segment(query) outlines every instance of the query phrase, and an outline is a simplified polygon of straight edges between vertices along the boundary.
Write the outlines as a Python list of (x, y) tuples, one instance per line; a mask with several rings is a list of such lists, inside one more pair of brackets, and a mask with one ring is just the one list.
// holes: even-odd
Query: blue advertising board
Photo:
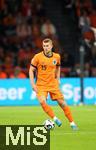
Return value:
[[(31, 86), (30, 81), (29, 79), (3, 79), (5, 80), (0, 80), (0, 106), (16, 106), (33, 105), (39, 105), (39, 103), (36, 97), (36, 95), (34, 91), (33, 91)], [(67, 103), (67, 104), (71, 105), (75, 104), (76, 105), (80, 103), (81, 96), (80, 91), (80, 79), (78, 78), (61, 78), (60, 88), (62, 92)], [(96, 78), (85, 78), (84, 81), (84, 103), (87, 104), (96, 104)], [(51, 100), (50, 101), (50, 96), (48, 96), (48, 104), (53, 105), (57, 105), (57, 103)]]
[(87, 104), (96, 104), (96, 78), (85, 78), (84, 81), (84, 103)]

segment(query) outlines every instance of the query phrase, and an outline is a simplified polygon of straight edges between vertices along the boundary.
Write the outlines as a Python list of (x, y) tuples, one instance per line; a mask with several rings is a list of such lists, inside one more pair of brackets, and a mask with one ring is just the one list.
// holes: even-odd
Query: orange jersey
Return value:
[(52, 88), (56, 87), (55, 88), (59, 86), (58, 81), (56, 78), (56, 69), (57, 65), (60, 65), (60, 55), (56, 53), (52, 53), (54, 54), (50, 57), (44, 56), (46, 55), (42, 52), (41, 52), (37, 54), (36, 54), (32, 60), (31, 63), (31, 65), (37, 68), (37, 80), (36, 85), (41, 87), (44, 88), (50, 88), (48, 87)]

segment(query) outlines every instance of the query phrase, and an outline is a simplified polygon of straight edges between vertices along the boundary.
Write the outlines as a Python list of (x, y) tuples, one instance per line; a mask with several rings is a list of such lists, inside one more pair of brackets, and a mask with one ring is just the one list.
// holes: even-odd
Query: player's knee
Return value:
[(65, 101), (62, 99), (63, 100), (58, 100), (59, 105), (62, 107), (66, 106), (67, 105)]
[(66, 105), (66, 103), (64, 101), (62, 104), (61, 102), (61, 107), (67, 106)]
[(38, 97), (38, 99), (40, 103), (46, 102), (46, 98), (41, 96), (42, 97)]
[(45, 101), (43, 101), (40, 103), (42, 107), (45, 112), (49, 112), (50, 110), (49, 106), (47, 105)]
[(43, 102), (40, 102), (40, 104), (43, 109), (44, 111), (46, 107), (46, 105), (45, 101), (41, 101)]
[(45, 104), (45, 101), (40, 101), (41, 106), (42, 105)]

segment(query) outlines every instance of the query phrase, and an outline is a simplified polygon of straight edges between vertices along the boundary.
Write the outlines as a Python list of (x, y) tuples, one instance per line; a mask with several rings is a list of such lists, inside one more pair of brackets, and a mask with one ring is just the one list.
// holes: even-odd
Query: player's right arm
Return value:
[(32, 87), (37, 94), (37, 89), (36, 85), (34, 81), (35, 80), (34, 73), (36, 71), (37, 67), (38, 61), (36, 57), (36, 55), (31, 61), (30, 67), (29, 70), (29, 76), (31, 83)]
[(29, 73), (29, 77), (31, 82), (32, 87), (37, 94), (37, 89), (36, 85), (34, 81), (34, 77), (35, 79), (34, 74), (35, 68), (34, 67), (30, 65)]

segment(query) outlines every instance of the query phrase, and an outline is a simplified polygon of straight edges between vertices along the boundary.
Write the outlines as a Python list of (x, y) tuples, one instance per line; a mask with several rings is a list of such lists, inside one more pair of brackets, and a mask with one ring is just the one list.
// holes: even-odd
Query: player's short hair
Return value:
[(52, 45), (52, 40), (49, 38), (47, 38), (43, 40), (43, 43), (49, 43), (49, 41)]

